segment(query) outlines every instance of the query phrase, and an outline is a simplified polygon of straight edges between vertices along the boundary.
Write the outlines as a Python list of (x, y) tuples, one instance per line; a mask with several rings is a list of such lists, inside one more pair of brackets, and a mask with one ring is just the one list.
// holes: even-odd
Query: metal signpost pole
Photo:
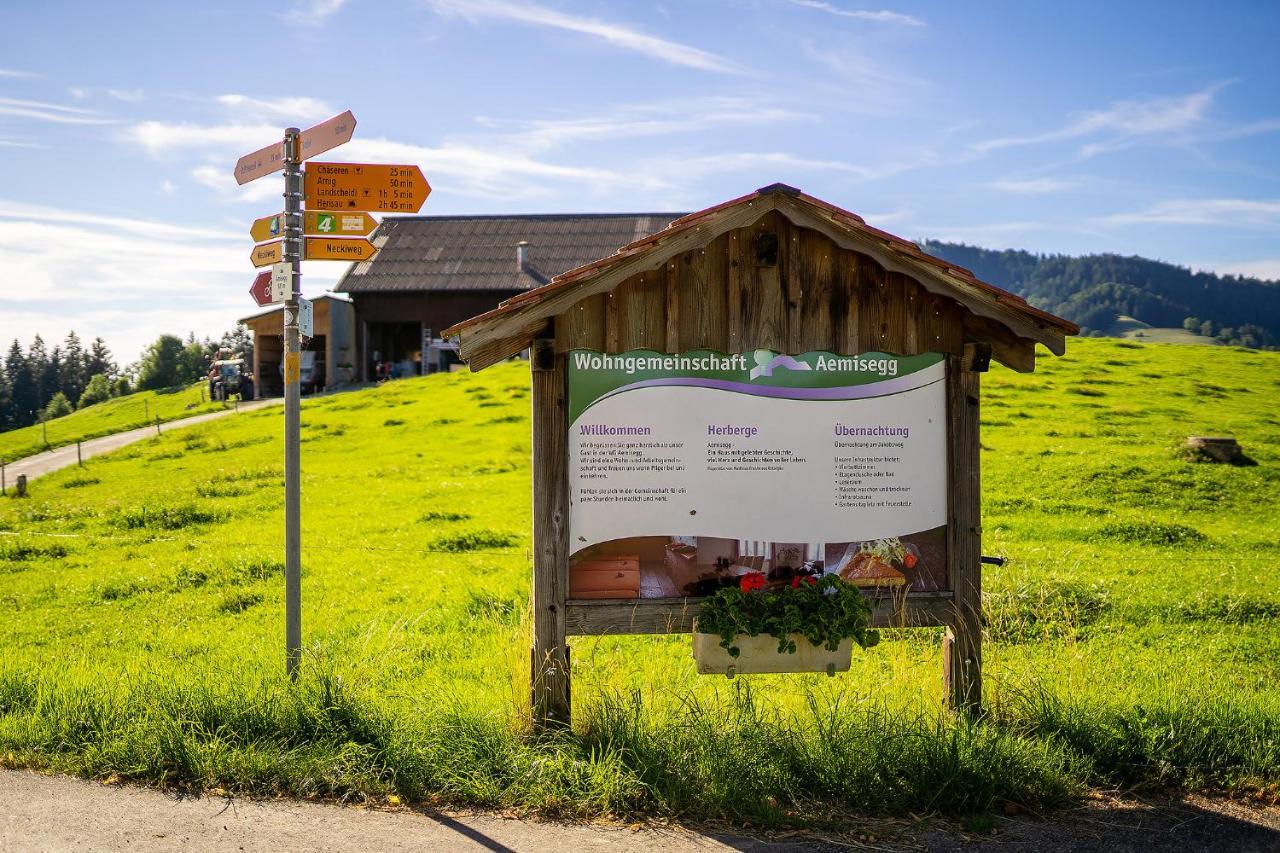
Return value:
[(285, 496), (285, 581), (286, 669), (291, 679), (296, 680), (301, 656), (300, 535), (300, 338), (298, 322), (302, 248), (302, 224), (303, 178), (298, 128), (288, 128), (285, 134), (285, 194), (283, 260), (292, 265), (292, 284), (283, 310), (284, 328), (285, 459), (284, 464)]

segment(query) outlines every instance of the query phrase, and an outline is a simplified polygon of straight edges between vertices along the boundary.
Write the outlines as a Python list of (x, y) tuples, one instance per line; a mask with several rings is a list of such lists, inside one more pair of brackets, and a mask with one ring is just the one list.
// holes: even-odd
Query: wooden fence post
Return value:
[(532, 384), (533, 522), (533, 575), (532, 582), (533, 638), (531, 657), (531, 687), (533, 726), (537, 730), (570, 724), (570, 675), (566, 631), (566, 606), (569, 532), (567, 418), (567, 393), (565, 358), (556, 354), (553, 334), (534, 339), (529, 353)]
[(948, 425), (948, 565), (955, 598), (952, 618), (943, 643), (943, 671), (945, 698), (951, 708), (977, 716), (982, 709), (980, 461), (979, 416), (980, 374), (990, 359), (969, 344), (963, 357), (948, 356), (946, 377)]

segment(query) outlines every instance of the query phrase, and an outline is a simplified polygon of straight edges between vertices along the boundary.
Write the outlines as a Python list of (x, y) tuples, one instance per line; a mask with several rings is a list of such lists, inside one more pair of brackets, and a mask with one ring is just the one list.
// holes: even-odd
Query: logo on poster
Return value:
[(808, 371), (812, 369), (810, 365), (791, 356), (783, 354), (774, 355), (770, 350), (757, 350), (754, 355), (757, 366), (753, 367), (750, 372), (750, 379), (753, 381), (762, 376), (771, 377), (774, 369), (779, 368), (802, 371)]

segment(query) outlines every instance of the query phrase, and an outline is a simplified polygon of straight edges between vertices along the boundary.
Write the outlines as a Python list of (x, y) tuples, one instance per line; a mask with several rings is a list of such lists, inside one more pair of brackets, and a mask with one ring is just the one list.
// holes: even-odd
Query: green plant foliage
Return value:
[(796, 653), (796, 644), (790, 635), (801, 634), (813, 644), (834, 651), (844, 639), (852, 639), (863, 648), (873, 646), (879, 641), (878, 632), (869, 629), (871, 608), (869, 602), (854, 586), (846, 584), (834, 575), (826, 575), (811, 583), (805, 582), (777, 589), (765, 588), (746, 591), (736, 586), (720, 590), (705, 603), (698, 616), (697, 630), (720, 636), (720, 643), (733, 658), (741, 653), (734, 641), (737, 636), (767, 634), (777, 639), (779, 653)]

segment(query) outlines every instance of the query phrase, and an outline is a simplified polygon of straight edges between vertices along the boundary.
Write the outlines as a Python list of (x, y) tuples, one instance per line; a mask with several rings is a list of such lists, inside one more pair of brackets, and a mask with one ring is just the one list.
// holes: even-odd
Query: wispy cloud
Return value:
[(230, 110), (232, 114), (243, 120), (272, 119), (287, 121), (299, 121), (320, 120), (338, 112), (324, 101), (309, 97), (258, 98), (242, 94), (225, 94), (216, 97), (215, 101)]
[(301, 27), (320, 27), (327, 23), (329, 19), (346, 5), (347, 0), (303, 0), (295, 3), (293, 8), (280, 14), (279, 18), (288, 24)]
[(207, 125), (147, 120), (131, 125), (123, 131), (123, 139), (141, 147), (155, 157), (178, 150), (207, 150), (211, 148), (247, 153), (269, 143), (274, 138), (281, 138), (281, 127), (266, 123), (253, 124), (233, 123), (218, 125)]
[(44, 75), (36, 72), (14, 69), (0, 68), (0, 78), (21, 79), (30, 79), (43, 78)]
[[(156, 220), (110, 215), (0, 200), (0, 266), (11, 280), (23, 283), (0, 294), (0, 339), (27, 338), (36, 333), (59, 338), (71, 324), (95, 334), (106, 332), (109, 343), (123, 361), (133, 358), (159, 330), (200, 330), (202, 334), (214, 334), (230, 325), (231, 318), (247, 312), (244, 292), (252, 275), (247, 262), (247, 236), (233, 232), (181, 226)], [(174, 290), (173, 270), (183, 270), (184, 287)]]
[(846, 9), (822, 0), (790, 0), (791, 4), (821, 11), (831, 15), (852, 19), (917, 27), (924, 27), (926, 22), (913, 16), (888, 10), (876, 10)]
[(100, 113), (91, 110), (44, 102), (0, 97), (0, 114), (55, 123), (66, 124), (98, 125), (114, 123), (115, 120), (103, 117)]
[(506, 120), (483, 117), (476, 119), (482, 126), (510, 134), (511, 142), (524, 150), (545, 151), (580, 142), (592, 142), (607, 139), (626, 139), (655, 136), (674, 136), (696, 134), (727, 127), (766, 126), (783, 122), (808, 122), (818, 120), (816, 115), (738, 98), (714, 97), (677, 100), (652, 104), (619, 106), (596, 115), (559, 119)]
[(1032, 195), (1059, 192), (1077, 188), (1081, 183), (1077, 180), (1049, 177), (1026, 179), (1002, 179), (990, 182), (986, 186), (1007, 193)]
[(110, 97), (120, 101), (131, 103), (139, 103), (146, 99), (145, 91), (140, 88), (128, 90), (120, 89), (106, 89), (107, 93)]
[(458, 16), (473, 22), (488, 19), (509, 21), (577, 33), (601, 40), (617, 47), (651, 57), (674, 65), (719, 73), (741, 73), (743, 69), (723, 57), (693, 46), (660, 38), (622, 24), (573, 15), (534, 4), (510, 2), (503, 0), (427, 0), (438, 13)]
[[(863, 84), (896, 89), (905, 85), (920, 85), (920, 80), (890, 69), (872, 59), (860, 47), (850, 44), (834, 47), (821, 47), (812, 41), (802, 41), (801, 48), (807, 58), (823, 66), (845, 80)], [(873, 90), (859, 96), (867, 99), (881, 97), (883, 93)], [(895, 107), (901, 109), (900, 98), (893, 97)]]
[(1167, 200), (1137, 211), (1117, 213), (1101, 218), (1101, 222), (1114, 225), (1145, 224), (1156, 224), (1193, 225), (1269, 229), (1280, 228), (1280, 200), (1259, 200), (1235, 198), (1212, 198), (1208, 199), (1177, 199)]
[(1203, 125), (1216, 94), (1227, 83), (1217, 83), (1197, 91), (1181, 96), (1119, 101), (1105, 109), (1086, 113), (1062, 127), (1036, 134), (999, 137), (973, 143), (972, 150), (985, 153), (1011, 148), (1096, 137), (1102, 137), (1081, 147), (1080, 154), (1087, 157), (1115, 147), (1150, 140), (1168, 141), (1172, 137), (1183, 134)]
[(32, 140), (21, 137), (7, 136), (0, 136), (0, 147), (34, 149), (43, 149), (48, 147)]

